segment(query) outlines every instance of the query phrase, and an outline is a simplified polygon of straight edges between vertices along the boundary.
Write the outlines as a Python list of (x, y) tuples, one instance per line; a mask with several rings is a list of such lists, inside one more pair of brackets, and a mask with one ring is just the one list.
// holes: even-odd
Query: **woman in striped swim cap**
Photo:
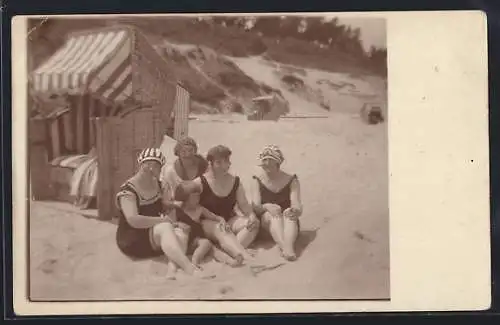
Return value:
[(255, 212), (260, 218), (262, 227), (269, 232), (279, 249), (283, 258), (292, 261), (297, 258), (294, 246), (300, 230), (300, 225), (299, 218), (302, 214), (303, 209), (301, 200), (300, 189), (300, 183), (296, 174), (290, 174), (282, 170), (281, 167), (285, 159), (283, 154), (279, 147), (275, 145), (267, 145), (259, 154), (260, 165), (262, 172), (258, 175), (253, 175), (254, 185), (252, 191), (252, 203)]
[(165, 255), (169, 261), (168, 271), (175, 272), (177, 265), (190, 275), (202, 275), (200, 268), (192, 263), (186, 255), (187, 235), (185, 230), (176, 226), (168, 216), (164, 215), (163, 192), (159, 179), (162, 166), (165, 164), (165, 157), (158, 148), (146, 148), (139, 155), (137, 160), (138, 166), (138, 171), (122, 185), (116, 196), (116, 203), (119, 210), (119, 221), (116, 236), (117, 245), (124, 254), (133, 258), (139, 259)]

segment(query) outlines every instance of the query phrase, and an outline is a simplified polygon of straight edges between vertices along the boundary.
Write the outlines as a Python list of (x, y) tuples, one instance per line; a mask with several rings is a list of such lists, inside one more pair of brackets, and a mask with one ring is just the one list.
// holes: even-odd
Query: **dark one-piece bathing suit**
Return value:
[(201, 223), (197, 222), (194, 220), (180, 208), (177, 208), (176, 211), (177, 220), (189, 226), (190, 228), (188, 243), (188, 246), (192, 246), (193, 242), (196, 238), (205, 238), (205, 236)]
[[(291, 190), (291, 183), (298, 177), (295, 175), (293, 175), (290, 180), (282, 189), (277, 192), (275, 192), (266, 187), (263, 183), (256, 175), (252, 177), (258, 182), (261, 199), (261, 203), (262, 205), (267, 203), (276, 204), (280, 206), (283, 212), (286, 209), (291, 207), (291, 202), (290, 198)], [(298, 219), (297, 221), (300, 229), (300, 223)]]
[(202, 192), (200, 196), (200, 204), (207, 209), (213, 213), (223, 218), (227, 221), (234, 216), (234, 208), (236, 204), (237, 200), (237, 191), (240, 184), (240, 180), (238, 176), (235, 177), (234, 184), (230, 192), (227, 196), (221, 197), (215, 194), (204, 176), (201, 176), (202, 186), (203, 187)]
[(161, 187), (159, 192), (153, 198), (147, 199), (142, 197), (131, 183), (127, 181), (124, 185), (122, 185), (116, 197), (119, 209), (119, 220), (116, 235), (116, 241), (119, 248), (125, 255), (136, 258), (147, 258), (162, 255), (161, 250), (155, 250), (151, 243), (150, 234), (151, 228), (145, 228), (141, 229), (132, 227), (127, 221), (120, 207), (119, 200), (120, 196), (128, 192), (133, 193), (137, 198), (136, 202), (139, 215), (151, 217), (160, 217), (163, 210)]

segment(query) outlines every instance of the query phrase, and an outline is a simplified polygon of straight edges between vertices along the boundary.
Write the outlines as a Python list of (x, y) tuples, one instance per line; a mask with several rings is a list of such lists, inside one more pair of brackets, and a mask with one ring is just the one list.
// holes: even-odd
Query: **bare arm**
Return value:
[(174, 200), (173, 195), (171, 188), (168, 183), (165, 185), (167, 186), (162, 188), (162, 201), (163, 205), (166, 210), (170, 210), (181, 206), (181, 203)]
[(297, 211), (297, 216), (298, 216), (302, 215), (303, 209), (303, 207), (301, 199), (300, 184), (299, 180), (296, 178), (292, 181), (291, 186), (291, 191), (290, 196), (291, 204), (291, 208)]
[(191, 181), (193, 185), (197, 186), (200, 190), (201, 191), (203, 190), (203, 186), (201, 180), (201, 179), (202, 178), (199, 177), (195, 178), (195, 179)]
[(175, 172), (171, 167), (163, 173), (161, 178), (162, 192), (162, 201), (163, 205), (166, 210), (170, 210), (181, 206), (180, 202), (174, 201), (174, 188), (176, 185), (175, 176)]
[(252, 179), (252, 185), (250, 189), (250, 198), (251, 204), (253, 204), (255, 206), (260, 206), (261, 204), (261, 198), (259, 184), (257, 180), (253, 178)]
[(258, 180), (253, 178), (252, 181), (251, 191), (250, 195), (252, 208), (255, 214), (260, 217), (261, 216), (266, 212), (268, 208), (265, 203), (263, 206), (261, 196), (259, 182)]
[(218, 222), (224, 221), (224, 219), (220, 216), (217, 215), (213, 213), (207, 209), (203, 207), (202, 208), (202, 215), (207, 219), (212, 220)]
[(165, 221), (161, 218), (157, 217), (152, 217), (140, 215), (138, 213), (136, 202), (136, 196), (132, 193), (128, 192), (120, 195), (118, 202), (123, 213), (128, 223), (134, 228), (143, 229), (152, 227), (159, 223)]
[(255, 216), (252, 207), (248, 201), (246, 195), (243, 185), (240, 182), (240, 186), (238, 187), (237, 194), (237, 203), (238, 207), (243, 214), (247, 217)]

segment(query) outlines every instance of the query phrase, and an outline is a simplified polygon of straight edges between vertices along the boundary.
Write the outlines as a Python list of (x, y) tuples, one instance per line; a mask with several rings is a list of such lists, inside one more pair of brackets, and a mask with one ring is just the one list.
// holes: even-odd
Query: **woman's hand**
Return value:
[(169, 223), (174, 224), (174, 221), (166, 214), (161, 214), (159, 218), (160, 218), (160, 223), (164, 222), (168, 222)]
[(255, 214), (252, 213), (249, 217), (247, 223), (246, 227), (248, 230), (252, 230), (253, 229), (257, 226), (258, 222), (258, 219)]
[(188, 234), (191, 230), (191, 227), (188, 225), (182, 222), (178, 222), (174, 225), (178, 228), (181, 229), (184, 233)]
[(294, 221), (298, 219), (299, 215), (297, 209), (292, 208), (288, 208), (284, 210), (283, 215), (284, 217)]
[(267, 203), (263, 205), (263, 206), (270, 215), (274, 218), (281, 218), (282, 214), (281, 212), (281, 208), (279, 205), (271, 203)]
[(221, 217), (220, 217), (218, 225), (220, 230), (227, 233), (231, 231), (231, 228), (229, 224)]

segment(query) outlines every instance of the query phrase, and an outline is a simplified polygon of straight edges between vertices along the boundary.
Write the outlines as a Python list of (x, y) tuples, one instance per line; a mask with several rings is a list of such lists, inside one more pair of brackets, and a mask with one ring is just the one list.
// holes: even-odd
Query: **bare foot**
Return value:
[(238, 255), (234, 258), (235, 264), (235, 266), (239, 266), (242, 265), (245, 259), (243, 255), (240, 254)]
[(296, 253), (291, 250), (280, 249), (280, 254), (282, 257), (288, 261), (295, 261), (297, 258)]
[(192, 275), (196, 278), (203, 279), (211, 279), (216, 277), (215, 273), (204, 269), (199, 268), (197, 269), (196, 269)]
[(176, 279), (177, 267), (173, 262), (169, 262), (167, 266), (167, 274), (166, 278), (169, 280), (174, 280)]
[(175, 280), (177, 279), (177, 275), (176, 274), (168, 273), (166, 277), (167, 280)]

